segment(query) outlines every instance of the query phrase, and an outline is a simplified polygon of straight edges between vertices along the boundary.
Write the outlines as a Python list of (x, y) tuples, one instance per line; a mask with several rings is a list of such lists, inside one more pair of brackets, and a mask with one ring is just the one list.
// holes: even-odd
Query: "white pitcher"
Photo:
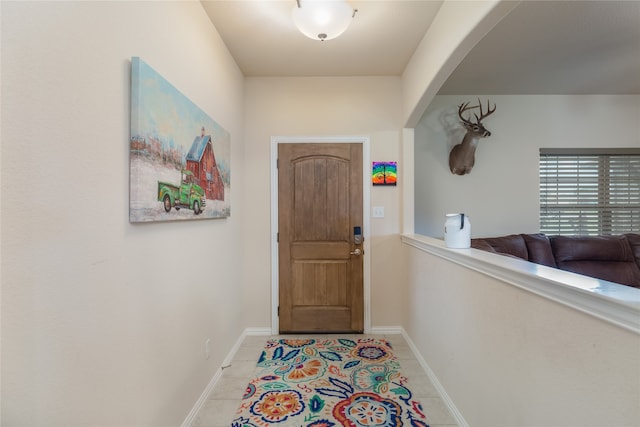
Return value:
[(445, 245), (449, 248), (469, 248), (471, 243), (471, 224), (468, 217), (463, 213), (455, 213), (453, 214), (446, 214), (445, 228), (444, 233)]

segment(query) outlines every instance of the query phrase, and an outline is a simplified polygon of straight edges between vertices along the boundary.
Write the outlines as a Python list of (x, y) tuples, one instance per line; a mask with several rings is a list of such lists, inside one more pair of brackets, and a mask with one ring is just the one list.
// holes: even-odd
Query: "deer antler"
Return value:
[(470, 120), (466, 119), (461, 114), (468, 110), (478, 108), (478, 106), (476, 106), (468, 107), (469, 103), (469, 102), (458, 105), (459, 106), (458, 113), (460, 120), (468, 125), (473, 125)]
[(478, 97), (478, 106), (480, 110), (480, 116), (479, 118), (477, 114), (474, 114), (476, 118), (477, 122), (475, 123), (480, 124), (482, 120), (483, 119), (495, 112), (496, 108), (496, 104), (494, 102), (494, 107), (492, 110), (490, 107), (490, 102), (491, 101), (487, 100), (487, 113), (485, 114), (483, 113), (482, 106), (480, 99)]
[(482, 120), (492, 114), (496, 109), (496, 105), (495, 103), (493, 109), (491, 109), (489, 100), (487, 100), (487, 112), (485, 113), (483, 112), (482, 103), (478, 97), (478, 105), (469, 107), (469, 102), (465, 103), (459, 105), (458, 114), (462, 122), (468, 125), (474, 125), (469, 119), (465, 119), (462, 115), (465, 111), (478, 108), (480, 109), (480, 116), (474, 113), (476, 120), (476, 124), (480, 124)]

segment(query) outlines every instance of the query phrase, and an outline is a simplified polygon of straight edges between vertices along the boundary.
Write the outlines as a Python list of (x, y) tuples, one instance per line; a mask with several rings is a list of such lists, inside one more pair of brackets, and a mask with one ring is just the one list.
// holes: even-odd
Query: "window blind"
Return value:
[(566, 150), (540, 149), (540, 229), (542, 233), (561, 235), (596, 235), (619, 234), (630, 232), (640, 232), (640, 149), (624, 149), (604, 151), (596, 150)]

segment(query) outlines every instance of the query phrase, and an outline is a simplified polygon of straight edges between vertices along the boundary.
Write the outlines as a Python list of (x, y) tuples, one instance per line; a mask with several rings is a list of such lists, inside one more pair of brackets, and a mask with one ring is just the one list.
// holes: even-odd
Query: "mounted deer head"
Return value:
[[(462, 175), (469, 173), (473, 167), (475, 162), (475, 152), (479, 139), (490, 136), (491, 132), (486, 129), (482, 124), (482, 120), (491, 114), (496, 111), (496, 104), (491, 110), (489, 102), (487, 100), (487, 112), (483, 113), (482, 104), (478, 98), (478, 105), (469, 107), (469, 103), (464, 103), (459, 106), (458, 113), (461, 123), (467, 131), (461, 143), (454, 146), (451, 151), (449, 157), (449, 163), (450, 169), (453, 174)], [(475, 124), (468, 119), (463, 117), (463, 112), (477, 108), (480, 110), (480, 116), (474, 113), (476, 120)]]

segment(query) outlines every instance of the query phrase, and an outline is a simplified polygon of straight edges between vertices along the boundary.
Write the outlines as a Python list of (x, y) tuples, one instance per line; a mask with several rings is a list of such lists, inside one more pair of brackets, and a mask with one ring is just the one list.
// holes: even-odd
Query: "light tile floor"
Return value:
[[(216, 384), (207, 401), (193, 423), (191, 427), (230, 427), (248, 383), (252, 377), (259, 357), (267, 340), (273, 337), (263, 336), (248, 336), (243, 341), (229, 367), (225, 368), (221, 377)], [(457, 426), (455, 419), (450, 412), (419, 363), (402, 335), (370, 335), (375, 338), (384, 338), (390, 342), (399, 361), (403, 374), (409, 378), (409, 386), (414, 393), (416, 399), (420, 401), (430, 427), (448, 427)], [(368, 335), (327, 335), (299, 336), (295, 338), (322, 338), (326, 337), (335, 338), (361, 338)]]

